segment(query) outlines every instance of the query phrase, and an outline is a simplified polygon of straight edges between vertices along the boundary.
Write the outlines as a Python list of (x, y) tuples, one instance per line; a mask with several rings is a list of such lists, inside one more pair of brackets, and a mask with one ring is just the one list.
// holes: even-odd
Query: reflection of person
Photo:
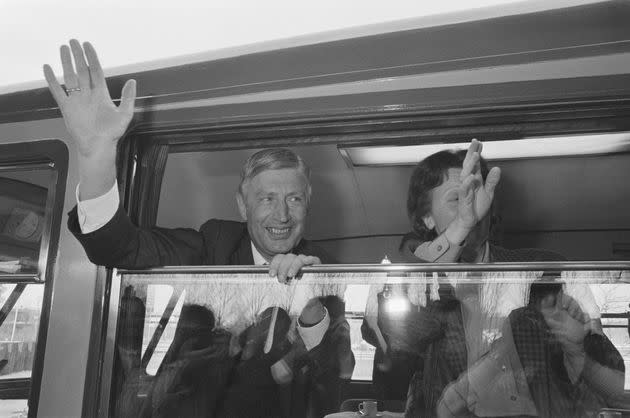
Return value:
[(143, 406), (142, 417), (214, 417), (216, 406), (222, 395), (231, 372), (232, 360), (229, 356), (230, 333), (214, 329), (214, 316), (211, 311), (201, 305), (183, 305), (173, 340), (157, 372), (150, 392)]
[(119, 318), (119, 323), (124, 325), (120, 326), (118, 331), (116, 351), (116, 359), (119, 366), (113, 376), (113, 387), (121, 387), (121, 397), (116, 400), (115, 415), (122, 418), (138, 416), (142, 404), (136, 396), (142, 385), (142, 381), (146, 374), (141, 370), (142, 342), (146, 309), (144, 303), (140, 297), (136, 296), (133, 286), (126, 286), (120, 299)]
[(241, 335), (243, 349), (217, 417), (233, 418), (258, 416), (262, 417), (313, 418), (320, 417), (336, 411), (340, 405), (342, 384), (351, 377), (355, 362), (350, 346), (350, 329), (345, 317), (345, 306), (342, 300), (335, 296), (323, 296), (309, 301), (293, 323), (284, 309), (277, 309), (275, 324), (273, 328), (273, 343), (267, 353), (265, 349), (274, 310), (270, 308), (263, 311), (259, 320)]
[[(403, 238), (402, 255), (408, 261), (449, 262), (510, 262), (559, 261), (561, 257), (548, 251), (533, 249), (508, 250), (489, 243), (490, 213), (495, 190), (500, 178), (500, 171), (497, 167), (489, 171), (481, 156), (482, 144), (474, 139), (467, 151), (443, 151), (433, 154), (421, 161), (415, 169), (410, 180), (407, 207), (413, 231)], [(440, 299), (427, 304), (427, 314), (433, 319), (427, 323), (438, 322), (440, 331), (427, 334), (429, 347), (425, 354), (424, 371), (415, 373), (411, 381), (407, 402), (407, 415), (433, 416), (436, 412), (435, 408), (446, 385), (466, 370), (469, 360), (477, 358), (479, 353), (470, 351), (471, 347), (477, 351), (481, 339), (479, 298), (477, 286), (461, 286), (457, 290), (443, 284), (439, 290)]]
[(286, 149), (264, 150), (252, 156), (244, 166), (237, 198), (239, 210), (246, 223), (211, 220), (204, 224), (199, 231), (187, 229), (141, 229), (133, 226), (120, 205), (116, 183), (116, 144), (127, 129), (133, 116), (136, 89), (134, 80), (129, 80), (123, 88), (120, 106), (116, 107), (110, 99), (104, 76), (95, 51), (88, 42), (82, 48), (78, 41), (72, 40), (69, 47), (65, 45), (60, 48), (64, 74), (65, 90), (59, 85), (50, 66), (46, 65), (44, 71), (50, 89), (62, 112), (66, 126), (77, 147), (81, 186), (77, 190), (78, 210), (70, 212), (69, 227), (85, 248), (88, 255), (94, 263), (113, 267), (140, 268), (164, 265), (201, 264), (262, 264), (263, 260), (270, 264), (270, 275), (277, 276), (280, 281), (296, 275), (302, 266), (332, 261), (323, 252), (302, 238), (310, 196), (309, 169), (298, 156)]
[(422, 318), (426, 318), (425, 307), (414, 304), (408, 294), (408, 285), (388, 285), (374, 295), (369, 295), (368, 299), (375, 298), (377, 311), (375, 315), (367, 311), (361, 326), (361, 333), (364, 340), (376, 348), (373, 364), (372, 380), (373, 396), (380, 400), (405, 400), (410, 380), (414, 372), (423, 370), (423, 352), (426, 347), (421, 344), (424, 338), (430, 331), (432, 324), (419, 322)]
[[(350, 327), (345, 317), (345, 303), (336, 295), (326, 295), (309, 301), (296, 323), (295, 331), (288, 336), (292, 343), (291, 348), (287, 354), (273, 366), (272, 371), (275, 380), (290, 390), (290, 405), (286, 417), (318, 418), (337, 411), (341, 402), (343, 384), (351, 379), (355, 361), (351, 348)], [(320, 339), (313, 339), (314, 333), (304, 333), (307, 329), (321, 327), (326, 330)], [(326, 317), (323, 322), (316, 319), (322, 314)], [(320, 304), (324, 309), (323, 313), (318, 313)]]
[(472, 413), (479, 416), (531, 415), (545, 417), (568, 416), (588, 416), (590, 411), (595, 411), (603, 407), (616, 406), (623, 393), (625, 368), (623, 358), (607, 337), (606, 338), (581, 309), (575, 300), (564, 294), (561, 283), (544, 283), (534, 282), (530, 288), (530, 295), (528, 305), (512, 311), (503, 327), (502, 338), (496, 341), (489, 353), (445, 389), (438, 407), (438, 417), (462, 416)]

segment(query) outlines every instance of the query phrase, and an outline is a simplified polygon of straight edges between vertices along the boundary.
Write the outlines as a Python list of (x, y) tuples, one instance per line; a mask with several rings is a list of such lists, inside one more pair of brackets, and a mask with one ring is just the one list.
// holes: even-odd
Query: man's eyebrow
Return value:
[(260, 190), (255, 193), (255, 196), (268, 196), (277, 195), (277, 193), (273, 191)]

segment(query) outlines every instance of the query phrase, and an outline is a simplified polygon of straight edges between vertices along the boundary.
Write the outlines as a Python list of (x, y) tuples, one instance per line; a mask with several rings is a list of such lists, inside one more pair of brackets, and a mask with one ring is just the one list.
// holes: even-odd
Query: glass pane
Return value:
[(2, 309), (0, 316), (5, 318), (0, 325), (0, 379), (27, 378), (31, 376), (32, 366), (36, 343), (42, 304), (44, 287), (38, 284), (23, 285), (7, 284), (0, 284), (0, 305)]
[[(630, 159), (630, 153), (591, 157), (514, 159), (488, 162), (489, 167), (498, 166), (501, 170), (501, 179), (494, 198), (494, 211), (489, 232), (490, 243), (509, 249), (537, 248), (548, 250), (568, 260), (628, 260), (628, 230), (630, 226), (630, 194), (612, 186), (626, 184)], [(401, 238), (415, 228), (406, 211), (410, 180), (416, 164), (393, 165), (349, 166), (336, 144), (309, 144), (290, 147), (310, 166), (312, 191), (304, 237), (317, 243), (340, 263), (379, 263), (386, 254), (392, 262), (410, 262), (400, 250)], [(242, 166), (255, 149), (235, 149), (222, 151), (172, 152), (168, 157), (162, 182), (157, 220), (157, 226), (172, 228), (187, 227), (197, 229), (211, 218), (241, 221), (234, 194), (238, 188)], [(599, 204), (584, 205), (584, 196)], [(589, 173), (586, 181), (574, 182), (585, 173)], [(606, 208), (606, 214), (602, 217), (601, 208)]]
[[(603, 407), (630, 407), (624, 388), (630, 390), (630, 382), (624, 370), (630, 361), (629, 315), (630, 277), (627, 271), (446, 273), (384, 273), (312, 273), (288, 285), (279, 284), (264, 273), (238, 274), (148, 274), (123, 276), (112, 395), (114, 416), (295, 417), (320, 417), (339, 411), (351, 396), (348, 388), (360, 379), (368, 382), (366, 394), (378, 400), (378, 408), (410, 416), (591, 416)], [(356, 410), (357, 405), (348, 400), (342, 408)]]
[(13, 379), (27, 379), (31, 377), (42, 305), (44, 286), (40, 284), (0, 284), (0, 383), (4, 390), (0, 392), (0, 416), (13, 417), (28, 417), (28, 409), (29, 383), (17, 382)]
[(24, 399), (2, 399), (0, 402), (0, 416), (10, 418), (28, 418), (28, 400)]
[(45, 216), (48, 188), (52, 178), (53, 171), (49, 169), (35, 169), (31, 170), (9, 171), (0, 171), (0, 273), (37, 273), (39, 254), (42, 238), (44, 232)]

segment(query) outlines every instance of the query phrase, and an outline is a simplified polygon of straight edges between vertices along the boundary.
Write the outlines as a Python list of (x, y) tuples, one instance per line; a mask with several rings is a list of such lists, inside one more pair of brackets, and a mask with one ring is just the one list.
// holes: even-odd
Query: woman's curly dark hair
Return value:
[[(407, 203), (407, 211), (412, 227), (412, 232), (404, 236), (401, 243), (401, 248), (409, 239), (416, 239), (422, 241), (430, 241), (436, 238), (436, 232), (427, 228), (422, 219), (430, 211), (431, 205), (430, 193), (432, 189), (439, 186), (446, 180), (449, 168), (461, 168), (466, 155), (467, 150), (445, 150), (433, 154), (419, 162), (411, 175), (408, 192)], [(485, 160), (481, 157), (480, 164), (482, 177), (485, 180), (488, 173), (488, 168)]]

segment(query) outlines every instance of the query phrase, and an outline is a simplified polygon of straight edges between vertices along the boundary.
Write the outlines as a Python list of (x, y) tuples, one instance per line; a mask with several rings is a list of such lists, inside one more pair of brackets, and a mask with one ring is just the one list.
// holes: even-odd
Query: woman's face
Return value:
[(440, 235), (457, 216), (458, 210), (458, 190), (461, 183), (460, 178), (461, 168), (449, 168), (447, 172), (447, 176), (443, 183), (431, 190), (429, 196), (431, 200), (430, 212), (422, 218), (426, 226), (430, 229), (434, 229)]

